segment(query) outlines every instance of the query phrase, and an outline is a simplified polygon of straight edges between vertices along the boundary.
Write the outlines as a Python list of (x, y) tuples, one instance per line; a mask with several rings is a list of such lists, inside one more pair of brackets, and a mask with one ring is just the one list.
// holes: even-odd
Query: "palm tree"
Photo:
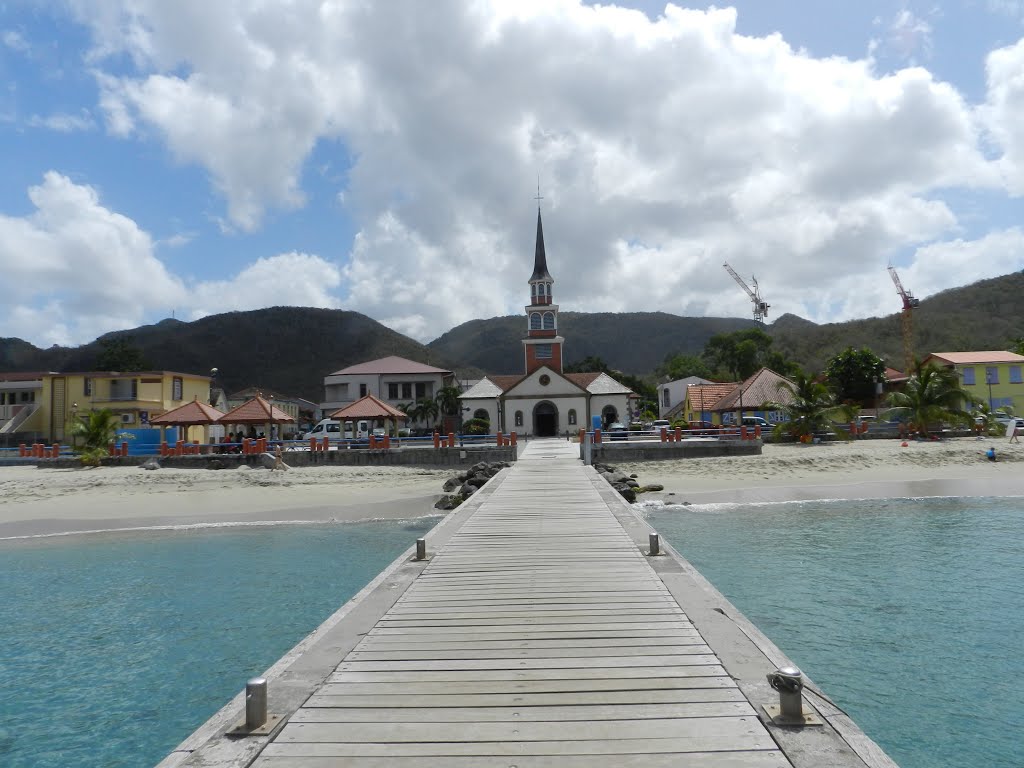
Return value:
[(908, 380), (903, 391), (891, 393), (888, 398), (889, 414), (909, 419), (913, 428), (927, 437), (929, 425), (944, 421), (971, 422), (971, 416), (964, 406), (976, 403), (974, 396), (962, 388), (955, 370), (929, 364), (923, 367), (918, 365)]
[(120, 425), (120, 421), (117, 415), (109, 409), (100, 409), (81, 414), (80, 418), (72, 424), (71, 432), (74, 437), (81, 437), (83, 442), (83, 450), (80, 455), (81, 462), (86, 465), (98, 466), (101, 458), (107, 455), (109, 446), (116, 438)]
[(440, 412), (440, 409), (437, 401), (430, 398), (425, 398), (418, 401), (416, 408), (420, 419), (424, 420), (429, 425), (434, 425)]
[(837, 414), (842, 407), (836, 403), (833, 393), (818, 379), (816, 374), (806, 374), (801, 371), (792, 376), (793, 383), (779, 382), (778, 390), (789, 394), (788, 402), (769, 403), (764, 407), (783, 412), (787, 420), (775, 427), (775, 434), (788, 433), (801, 438), (808, 437), (817, 431), (823, 431), (827, 429), (833, 416)]
[[(1004, 430), (1003, 424), (998, 421), (999, 412), (993, 411), (987, 402), (980, 400), (975, 403), (975, 409), (974, 413), (976, 423), (983, 433), (990, 435), (1002, 434)], [(1014, 417), (1014, 411), (1012, 407), (1008, 406), (1001, 406), (999, 410), (1003, 412), (1009, 417)]]
[(417, 405), (415, 402), (409, 401), (411, 402), (398, 404), (398, 409), (405, 413), (409, 420), (411, 428), (421, 417), (421, 414)]

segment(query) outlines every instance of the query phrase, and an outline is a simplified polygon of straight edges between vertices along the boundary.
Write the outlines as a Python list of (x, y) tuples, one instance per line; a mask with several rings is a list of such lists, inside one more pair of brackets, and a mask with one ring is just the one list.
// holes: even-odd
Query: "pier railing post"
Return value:
[(246, 683), (246, 727), (251, 730), (263, 726), (267, 720), (267, 680), (263, 678), (253, 678)]
[(426, 542), (425, 538), (418, 538), (416, 541), (416, 559), (421, 561), (426, 559)]
[(660, 538), (658, 533), (649, 533), (649, 548), (651, 556), (656, 556), (660, 554)]

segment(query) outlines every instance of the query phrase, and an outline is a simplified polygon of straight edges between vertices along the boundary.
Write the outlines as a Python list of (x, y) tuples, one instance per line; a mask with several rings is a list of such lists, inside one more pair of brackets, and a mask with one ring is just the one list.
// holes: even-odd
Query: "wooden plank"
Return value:
[[(367, 757), (323, 756), (281, 756), (264, 754), (258, 765), (268, 768), (438, 768), (439, 764), (446, 768), (509, 768), (509, 758), (500, 756), (445, 756), (442, 764), (434, 757), (410, 756)], [(603, 755), (516, 756), (515, 768), (681, 768), (679, 755), (677, 754)], [(702, 768), (791, 768), (791, 763), (775, 751), (743, 752), (693, 753), (687, 754), (688, 764)]]
[[(637, 688), (640, 684), (635, 677), (592, 679), (561, 679), (548, 677), (540, 680), (503, 680), (416, 682), (341, 683), (327, 682), (320, 690), (326, 694), (343, 695), (423, 694), (447, 695), (461, 693), (476, 694), (587, 692), (626, 690)], [(735, 685), (721, 667), (694, 667), (694, 675), (666, 676), (641, 680), (647, 690), (710, 687), (731, 687)]]

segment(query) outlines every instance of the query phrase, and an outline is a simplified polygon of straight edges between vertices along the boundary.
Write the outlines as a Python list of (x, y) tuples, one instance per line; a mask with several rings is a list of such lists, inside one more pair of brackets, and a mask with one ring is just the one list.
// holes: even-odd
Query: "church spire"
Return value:
[(538, 212), (536, 236), (535, 257), (535, 263), (533, 273), (530, 279), (531, 281), (540, 280), (551, 280), (553, 279), (549, 273), (547, 267), (540, 206), (538, 206)]

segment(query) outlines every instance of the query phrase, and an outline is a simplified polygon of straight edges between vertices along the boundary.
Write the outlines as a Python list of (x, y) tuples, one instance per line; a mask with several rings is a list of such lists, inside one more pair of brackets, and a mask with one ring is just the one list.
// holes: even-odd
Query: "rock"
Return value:
[(443, 491), (446, 493), (450, 493), (458, 488), (463, 483), (465, 479), (461, 480), (457, 478), (451, 478), (445, 482), (443, 486)]
[(222, 469), (226, 466), (223, 461), (219, 459), (212, 459), (207, 462), (207, 468), (213, 470), (218, 470)]
[(634, 473), (630, 475), (630, 478), (635, 479), (639, 478), (638, 477), (638, 475)]
[(448, 511), (456, 508), (462, 501), (462, 497), (455, 495), (447, 495), (438, 500), (434, 505), (434, 508), (443, 511)]
[(460, 490), (460, 494), (465, 498), (467, 498), (477, 491), (476, 487), (467, 484), (462, 486)]
[(147, 470), (156, 470), (161, 469), (161, 466), (157, 460), (152, 458), (140, 465), (140, 468)]
[(639, 487), (639, 483), (631, 478), (624, 481), (624, 484), (631, 488), (635, 489)]
[(633, 503), (636, 499), (636, 493), (633, 488), (624, 484), (620, 484), (616, 486), (613, 486), (627, 502)]
[(472, 487), (479, 488), (486, 484), (488, 478), (485, 476), (474, 476), (467, 479), (465, 485), (472, 486)]
[(664, 486), (660, 484), (649, 484), (651, 485), (644, 486), (642, 490), (645, 492), (655, 492), (664, 490)]

